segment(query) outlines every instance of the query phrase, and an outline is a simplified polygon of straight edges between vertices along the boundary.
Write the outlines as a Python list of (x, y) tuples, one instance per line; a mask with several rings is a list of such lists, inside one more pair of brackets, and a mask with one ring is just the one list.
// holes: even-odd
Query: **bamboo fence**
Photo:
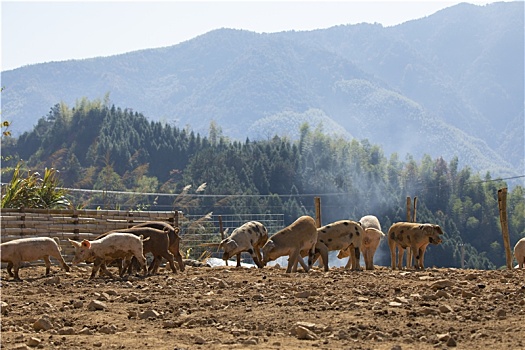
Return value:
[(99, 210), (69, 210), (35, 209), (18, 209), (2, 208), (0, 218), (0, 236), (1, 242), (7, 242), (16, 239), (31, 237), (59, 237), (62, 254), (67, 261), (71, 261), (74, 254), (74, 250), (68, 239), (80, 241), (84, 239), (93, 239), (103, 233), (113, 230), (127, 228), (146, 221), (164, 221), (178, 227), (178, 220), (179, 212), (173, 211), (139, 211)]

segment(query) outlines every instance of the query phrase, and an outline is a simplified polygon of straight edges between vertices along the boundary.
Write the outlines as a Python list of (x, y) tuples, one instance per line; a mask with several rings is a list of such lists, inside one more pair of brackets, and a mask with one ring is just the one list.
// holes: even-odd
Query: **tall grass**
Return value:
[(53, 168), (46, 168), (42, 177), (38, 172), (32, 172), (28, 169), (25, 173), (22, 169), (23, 163), (19, 162), (14, 169), (11, 181), (2, 187), (2, 191), (1, 208), (39, 208), (46, 209), (69, 208), (71, 202), (66, 198), (67, 190), (60, 188), (60, 183), (57, 171)]

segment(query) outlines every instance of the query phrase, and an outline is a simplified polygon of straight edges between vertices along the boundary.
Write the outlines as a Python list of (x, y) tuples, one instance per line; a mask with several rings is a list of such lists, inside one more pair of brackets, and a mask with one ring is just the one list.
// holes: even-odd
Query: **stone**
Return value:
[(43, 317), (39, 319), (33, 324), (33, 328), (35, 331), (39, 331), (42, 330), (46, 331), (54, 327), (47, 317)]
[(36, 347), (42, 343), (42, 340), (38, 338), (34, 337), (31, 337), (27, 342), (27, 346), (32, 347)]
[(444, 304), (439, 306), (439, 309), (441, 313), (448, 313), (453, 312), (453, 308), (451, 306)]
[(457, 344), (456, 340), (452, 337), (451, 337), (447, 340), (446, 345), (449, 347), (456, 347), (457, 345)]
[(92, 335), (93, 333), (89, 328), (85, 327), (83, 329), (78, 332), (78, 334), (85, 335)]
[(308, 291), (301, 291), (303, 292), (298, 292), (293, 295), (297, 298), (306, 298), (310, 297), (311, 293)]
[(308, 329), (302, 326), (296, 325), (294, 328), (294, 332), (297, 338), (301, 340), (317, 340), (318, 336), (314, 333)]
[(60, 282), (60, 277), (58, 276), (53, 276), (55, 277), (48, 278), (48, 279), (44, 281), (44, 284), (48, 285), (49, 284), (59, 284)]
[(59, 329), (58, 332), (59, 335), (72, 335), (76, 334), (76, 333), (73, 327), (66, 327)]
[(141, 319), (147, 319), (151, 317), (152, 318), (157, 318), (161, 315), (156, 310), (150, 309), (140, 314), (139, 317)]
[(454, 282), (451, 281), (447, 279), (444, 279), (433, 282), (430, 286), (430, 288), (434, 290), (443, 289), (445, 288), (454, 286)]
[(2, 315), (6, 315), (9, 309), (9, 305), (6, 302), (2, 301), (0, 303), (0, 312)]
[(105, 310), (107, 307), (105, 303), (101, 301), (97, 300), (92, 300), (88, 306), (88, 310), (92, 311), (101, 310)]
[(105, 325), (99, 329), (98, 332), (105, 334), (115, 334), (117, 331), (117, 327), (114, 325)]
[(203, 337), (199, 336), (196, 336), (194, 340), (195, 344), (201, 345), (206, 343), (206, 341)]

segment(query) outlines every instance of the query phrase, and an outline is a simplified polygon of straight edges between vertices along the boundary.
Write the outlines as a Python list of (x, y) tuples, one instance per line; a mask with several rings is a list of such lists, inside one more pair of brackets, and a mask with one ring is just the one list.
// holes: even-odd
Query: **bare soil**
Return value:
[(490, 271), (431, 268), (421, 271), (393, 271), (389, 268), (379, 267), (372, 271), (347, 271), (341, 268), (332, 268), (328, 273), (316, 267), (312, 271), (287, 274), (283, 268), (188, 267), (177, 275), (162, 267), (156, 276), (115, 279), (104, 277), (88, 279), (91, 267), (73, 267), (69, 274), (53, 265), (51, 276), (44, 276), (45, 266), (32, 266), (20, 269), (21, 282), (9, 281), (5, 269), (1, 272), (1, 349), (43, 348), (48, 349), (145, 349), (306, 349), (310, 348), (331, 349), (520, 349), (525, 348), (525, 270), (508, 270)]

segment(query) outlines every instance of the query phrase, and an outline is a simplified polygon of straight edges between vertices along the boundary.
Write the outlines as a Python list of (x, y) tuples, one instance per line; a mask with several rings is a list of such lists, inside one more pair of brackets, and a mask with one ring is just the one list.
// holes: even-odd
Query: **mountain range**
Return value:
[(386, 154), (410, 155), (417, 158), (426, 154), (447, 159), (457, 156), (461, 165), (483, 173), (489, 171), (494, 176), (512, 176), (525, 174), (524, 101), (524, 2), (502, 2), (481, 6), (463, 3), (444, 9), (430, 16), (390, 27), (374, 24), (341, 25), (325, 29), (260, 34), (244, 30), (218, 29), (174, 46), (136, 51), (114, 56), (36, 64), (1, 72), (2, 95), (2, 119), (12, 121), (11, 132), (16, 136), (31, 129), (56, 104), (62, 102), (72, 106), (83, 97), (94, 99), (108, 96), (112, 104), (140, 112), (150, 119), (189, 128), (206, 136), (212, 122), (219, 126), (223, 135), (235, 140), (266, 139), (278, 135), (296, 139), (304, 121), (335, 137), (364, 139), (381, 146)]

